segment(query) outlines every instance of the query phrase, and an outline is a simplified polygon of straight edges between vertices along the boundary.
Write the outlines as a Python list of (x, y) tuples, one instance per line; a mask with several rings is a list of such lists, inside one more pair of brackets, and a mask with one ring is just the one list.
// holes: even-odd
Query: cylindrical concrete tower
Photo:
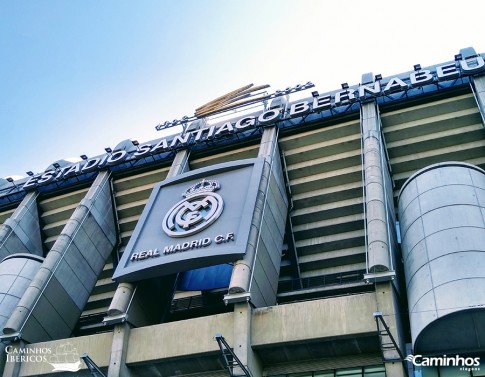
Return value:
[(485, 348), (485, 171), (473, 165), (456, 162), (448, 162), (429, 166), (419, 171), (409, 178), (403, 186), (399, 199), (399, 214), (413, 345), (415, 353), (465, 352)]
[(17, 254), (13, 254), (3, 259), (0, 265), (0, 330), (2, 329), (16, 307), (20, 299), (43, 262), (44, 258), (32, 254), (22, 253)]

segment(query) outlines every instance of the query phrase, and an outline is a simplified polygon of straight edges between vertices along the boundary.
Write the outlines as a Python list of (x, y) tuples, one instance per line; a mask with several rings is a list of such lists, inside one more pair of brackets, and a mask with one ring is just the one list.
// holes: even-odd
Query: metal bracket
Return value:
[(84, 362), (88, 368), (90, 372), (93, 377), (106, 377), (106, 376), (94, 362), (87, 354), (88, 353), (83, 353), (80, 357)]
[[(235, 354), (232, 349), (224, 338), (221, 333), (217, 333), (214, 337), (218, 344), (220, 349), (226, 366), (230, 377), (252, 377), (250, 371), (246, 368)], [(239, 368), (243, 374), (234, 374), (234, 368)]]
[(23, 338), (21, 338), (21, 333), (19, 332), (14, 332), (16, 333), (8, 334), (4, 334), (0, 336), (0, 342), (14, 342), (19, 340)]
[(228, 294), (224, 296), (223, 300), (226, 305), (235, 303), (244, 302), (250, 302), (251, 298), (250, 292), (244, 292), (242, 293)]
[(384, 271), (386, 272), (368, 273), (364, 274), (364, 280), (367, 282), (365, 283), (390, 281), (395, 280), (396, 276), (396, 272), (394, 271)]
[(103, 321), (104, 325), (110, 325), (122, 323), (126, 322), (128, 318), (128, 315), (125, 313), (122, 314), (114, 316), (108, 316), (104, 318), (103, 317)]
[[(383, 359), (384, 362), (401, 362), (406, 375), (408, 377), (408, 372), (406, 362), (403, 354), (400, 349), (389, 328), (383, 317), (382, 312), (374, 312), (373, 315), (375, 319), (378, 333), (380, 341), (380, 345)], [(383, 351), (395, 351), (399, 354), (399, 358), (391, 359), (386, 359)], [(383, 339), (386, 337), (389, 341)], [(382, 325), (383, 329), (381, 329), (380, 324)]]

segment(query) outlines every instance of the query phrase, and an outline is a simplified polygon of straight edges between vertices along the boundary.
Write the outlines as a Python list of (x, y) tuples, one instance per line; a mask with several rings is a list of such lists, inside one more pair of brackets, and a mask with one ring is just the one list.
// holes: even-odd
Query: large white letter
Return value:
[(412, 86), (420, 86), (428, 84), (433, 82), (433, 77), (430, 72), (429, 70), (422, 70), (411, 73), (410, 77), (410, 81)]
[(460, 74), (455, 64), (456, 63), (452, 63), (445, 65), (436, 67), (437, 76), (439, 80), (443, 80), (455, 78), (459, 77)]
[(478, 72), (484, 69), (485, 68), (485, 64), (484, 60), (481, 56), (477, 56), (475, 59), (476, 59), (476, 65), (470, 66), (469, 63), (471, 59), (461, 60), (460, 61), (460, 65), (463, 72), (469, 74)]
[(407, 85), (402, 80), (397, 77), (394, 77), (388, 82), (383, 91), (386, 94), (396, 91), (400, 90), (404, 90), (407, 89)]
[(290, 117), (294, 117), (303, 115), (309, 112), (310, 108), (307, 101), (303, 101), (301, 102), (295, 103), (291, 105), (290, 110)]
[(250, 126), (254, 126), (256, 121), (254, 116), (248, 116), (240, 119), (236, 122), (235, 127), (238, 129), (243, 129)]
[(266, 125), (272, 123), (272, 122), (277, 120), (280, 116), (280, 110), (282, 109), (277, 108), (276, 109), (272, 109), (265, 112), (264, 112), (258, 116), (258, 120), (261, 125)]
[(355, 102), (355, 98), (354, 91), (353, 89), (345, 89), (347, 90), (340, 91), (335, 94), (335, 106), (339, 106), (343, 104), (344, 104), (344, 102), (350, 103)]
[(362, 101), (365, 97), (366, 92), (373, 96), (377, 96), (380, 94), (381, 90), (380, 81), (376, 81), (373, 88), (366, 85), (360, 85), (358, 91), (359, 93), (359, 97)]
[(327, 95), (325, 96), (321, 96), (314, 98), (313, 103), (313, 111), (323, 111), (323, 110), (331, 108), (331, 95)]

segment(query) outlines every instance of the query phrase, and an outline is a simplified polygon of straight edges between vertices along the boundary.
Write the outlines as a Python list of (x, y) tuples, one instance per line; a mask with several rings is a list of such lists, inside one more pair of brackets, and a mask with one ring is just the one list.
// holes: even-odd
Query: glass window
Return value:
[(323, 371), (319, 372), (315, 372), (314, 374), (314, 377), (334, 377), (334, 373), (333, 371), (329, 371), (323, 372), (325, 371), (321, 372)]
[(336, 376), (341, 377), (341, 376), (350, 377), (362, 377), (362, 368), (353, 368), (351, 369), (341, 369), (336, 371)]
[(440, 376), (438, 374), (437, 368), (433, 367), (422, 367), (424, 368), (418, 367), (417, 366), (414, 372), (414, 377), (436, 377)]
[[(297, 373), (274, 375), (268, 377), (386, 377), (384, 365), (374, 365), (365, 367), (351, 368), (332, 370), (320, 371)], [(429, 377), (433, 377), (437, 377), (437, 375), (430, 375)], [(423, 375), (418, 377), (428, 377)]]
[(382, 364), (382, 366), (378, 366), (366, 367), (364, 369), (364, 377), (384, 377), (386, 376), (385, 372), (385, 368)]
[(440, 377), (467, 377), (471, 376), (469, 371), (462, 370), (461, 371), (459, 367), (441, 367), (439, 368), (440, 372)]

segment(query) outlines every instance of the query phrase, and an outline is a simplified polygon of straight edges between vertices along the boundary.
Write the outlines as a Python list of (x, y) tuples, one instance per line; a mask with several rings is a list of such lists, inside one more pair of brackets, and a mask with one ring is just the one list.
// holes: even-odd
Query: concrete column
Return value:
[(277, 130), (275, 126), (264, 130), (258, 154), (258, 157), (264, 157), (269, 162), (264, 166), (263, 175), (263, 179), (261, 180), (256, 207), (256, 222), (253, 218), (253, 223), (251, 227), (248, 244), (254, 246), (247, 248), (243, 259), (239, 260), (235, 263), (229, 287), (228, 294), (236, 294), (249, 292), (250, 282), (254, 260), (256, 257), (256, 248), (259, 229), (264, 203), (264, 195), (269, 178), (271, 154), (277, 142)]
[(115, 325), (113, 333), (113, 338), (110, 358), (110, 362), (108, 370), (108, 377), (129, 377), (132, 375), (125, 363), (128, 343), (130, 331), (131, 326), (127, 322)]
[[(144, 317), (144, 311), (142, 307), (144, 300), (136, 295), (137, 289), (137, 285), (133, 283), (120, 283), (118, 286), (108, 310), (108, 317), (104, 319), (105, 322), (114, 321), (122, 322), (115, 325), (111, 353), (110, 363), (108, 371), (108, 377), (130, 377), (131, 374), (125, 363), (128, 340), (131, 324), (142, 324), (146, 321)], [(176, 154), (166, 178), (170, 178), (183, 173), (188, 170), (189, 150), (181, 150)], [(125, 320), (129, 320), (129, 324), (124, 322)]]
[[(18, 377), (20, 372), (21, 362), (15, 361), (11, 361), (7, 360), (4, 367), (2, 377)], [(26, 344), (26, 343), (20, 340), (7, 345), (13, 350), (14, 349), (19, 350), (25, 348)], [(3, 347), (0, 347), (1, 352), (5, 352), (4, 347), (6, 346), (2, 344)], [(18, 353), (16, 355), (22, 355), (24, 354)]]
[[(406, 351), (404, 339), (402, 332), (402, 327), (400, 311), (401, 311), (397, 298), (396, 292), (394, 290), (392, 282), (383, 282), (379, 283), (376, 283), (376, 301), (377, 311), (381, 312), (386, 323), (389, 327), (390, 331), (396, 342), (399, 346), (400, 350), (404, 356)], [(399, 377), (407, 377), (406, 372), (400, 359), (400, 354), (395, 350), (384, 350), (383, 353), (386, 372), (386, 376)], [(383, 340), (387, 343), (390, 340), (385, 337)], [(386, 360), (396, 360), (394, 361), (390, 361), (386, 362)]]
[(277, 127), (271, 127), (265, 129), (263, 133), (259, 148), (258, 157), (263, 157), (268, 159), (272, 159), (272, 153), (275, 149), (275, 145), (277, 142)]
[[(234, 341), (233, 348), (234, 352), (242, 363), (251, 373), (252, 377), (261, 377), (263, 369), (262, 364), (257, 354), (252, 350), (251, 343), (251, 326), (252, 310), (249, 303), (245, 302), (246, 303), (237, 303), (234, 307)], [(242, 371), (235, 368), (234, 373), (237, 375), (242, 373)]]
[[(394, 271), (390, 272), (384, 277), (378, 273), (389, 272), (392, 267), (389, 241), (388, 226), (394, 226), (394, 224), (388, 224), (388, 217), (386, 211), (386, 197), (392, 197), (392, 187), (387, 186), (384, 177), (387, 173), (387, 168), (383, 163), (386, 159), (383, 149), (383, 143), (381, 133), (381, 127), (377, 105), (373, 102), (362, 104), (361, 116), (365, 194), (367, 241), (367, 252), (368, 270), (367, 279), (375, 278), (376, 284), (376, 310), (382, 313), (383, 317), (400, 348), (401, 352), (405, 352), (405, 346), (403, 340), (398, 297), (393, 285)], [(386, 375), (396, 377), (406, 377), (399, 353), (395, 350), (383, 350), (386, 371)], [(383, 344), (390, 341), (387, 337), (380, 338)]]
[(485, 77), (483, 74), (483, 68), (477, 59), (478, 59), (478, 55), (473, 47), (467, 47), (469, 48), (460, 49), (461, 58), (458, 62), (462, 69), (466, 69), (470, 73), (481, 73), (481, 76), (470, 76), (471, 83), (474, 91), (475, 99), (477, 102), (478, 106), (481, 116), (483, 125), (485, 126)]
[(74, 212), (17, 305), (4, 329), (4, 334), (16, 334), (30, 342), (37, 342), (68, 337), (74, 328), (103, 268), (117, 241), (111, 192), (109, 172), (105, 171), (100, 173), (84, 198)]
[(250, 290), (250, 284), (252, 273), (252, 269), (256, 256), (256, 249), (258, 242), (259, 229), (262, 220), (266, 188), (268, 184), (270, 172), (270, 167), (269, 163), (266, 163), (263, 169), (262, 180), (261, 178), (258, 195), (250, 231), (248, 243), (243, 259), (236, 262), (234, 266), (228, 291), (229, 294), (237, 294), (251, 291)]
[(120, 283), (118, 286), (108, 310), (108, 314), (110, 317), (125, 314), (129, 308), (130, 302), (135, 290), (135, 285), (131, 283)]
[[(277, 145), (278, 141), (277, 128), (271, 127), (264, 130), (259, 150), (258, 157), (265, 159), (258, 195), (251, 225), (248, 244), (243, 259), (237, 261), (234, 266), (228, 293), (224, 298), (228, 302), (237, 302), (249, 300), (257, 307), (274, 305), (276, 300), (276, 294), (281, 256), (281, 251), (288, 206), (281, 169)], [(258, 253), (263, 259), (273, 261), (274, 267), (265, 266), (266, 271), (260, 268), (263, 264), (258, 262)]]
[[(135, 293), (135, 289), (136, 285), (132, 283), (120, 283), (118, 286), (107, 313), (110, 317), (122, 315), (127, 313), (129, 309), (129, 304), (134, 302), (133, 297)], [(170, 169), (167, 175), (166, 179), (176, 176), (183, 173), (188, 170), (188, 164), (189, 152), (186, 150), (181, 150), (176, 155), (173, 161)]]
[(484, 127), (485, 125), (485, 76), (478, 76), (476, 77), (472, 77), (472, 78), (474, 89), (475, 98), (478, 104), (478, 106), (481, 116)]
[(28, 193), (9, 219), (6, 220), (0, 227), (0, 261), (8, 255), (19, 253), (28, 253), (43, 256), (43, 251), (39, 221), (37, 206), (37, 198), (38, 194), (35, 192)]
[(7, 354), (6, 353), (6, 348), (7, 344), (3, 342), (0, 342), (0, 372), (3, 376), (4, 367), (5, 369), (6, 358)]
[(377, 105), (373, 103), (362, 104), (361, 115), (362, 136), (363, 144), (363, 165), (364, 173), (367, 238), (367, 247), (368, 269), (370, 273), (376, 273), (390, 270), (390, 260), (388, 239), (386, 210), (385, 183), (383, 177), (383, 171), (386, 167), (382, 166), (380, 121), (378, 115)]

